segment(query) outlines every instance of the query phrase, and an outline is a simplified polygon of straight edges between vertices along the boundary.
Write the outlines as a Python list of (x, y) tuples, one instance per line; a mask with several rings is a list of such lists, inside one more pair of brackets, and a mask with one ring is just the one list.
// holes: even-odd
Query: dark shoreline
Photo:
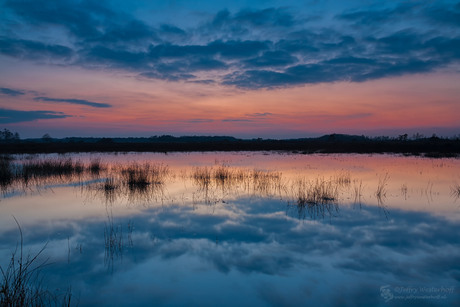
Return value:
[(295, 152), (307, 154), (316, 153), (394, 153), (412, 155), (421, 155), (429, 157), (460, 157), (460, 139), (448, 139), (435, 137), (414, 139), (389, 138), (385, 137), (377, 138), (333, 134), (317, 138), (287, 139), (280, 140), (270, 139), (239, 139), (231, 137), (204, 137), (200, 136), (182, 137), (165, 136), (145, 138), (75, 138), (53, 139), (33, 139), (0, 141), (0, 154), (41, 153), (97, 152), (194, 152), (215, 151), (220, 152), (237, 151), (278, 151)]

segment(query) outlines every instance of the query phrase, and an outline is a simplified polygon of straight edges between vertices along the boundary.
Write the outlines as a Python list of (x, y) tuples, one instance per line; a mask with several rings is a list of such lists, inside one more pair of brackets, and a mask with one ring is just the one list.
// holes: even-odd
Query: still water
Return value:
[[(23, 254), (35, 255), (43, 248), (35, 263), (47, 262), (40, 267), (41, 285), (57, 296), (71, 292), (73, 304), (81, 306), (195, 306), (235, 305), (248, 306), (276, 306), (323, 305), (352, 306), (459, 305), (460, 298), (460, 159), (433, 159), (387, 155), (314, 155), (263, 153), (180, 153), (174, 154), (128, 153), (124, 154), (95, 154), (14, 156), (10, 164), (13, 173), (24, 172), (29, 164), (30, 174), (16, 177), (1, 185), (0, 204), (0, 266), (6, 268), (21, 239), (16, 219), (23, 232)], [(31, 164), (67, 160), (79, 165), (80, 169), (58, 174), (34, 171)]]

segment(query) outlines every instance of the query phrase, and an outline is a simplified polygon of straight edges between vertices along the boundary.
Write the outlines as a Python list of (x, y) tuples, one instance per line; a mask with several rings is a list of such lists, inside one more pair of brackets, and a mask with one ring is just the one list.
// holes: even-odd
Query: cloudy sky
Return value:
[(230, 135), (246, 138), (258, 137), (275, 138), (314, 136), (330, 133), (343, 133), (371, 135), (393, 135), (416, 132), (449, 136), (460, 133), (460, 1), (336, 1), (250, 0), (217, 1), (77, 0), (0, 0), (0, 127), (19, 132), (22, 137), (41, 137), (45, 132), (54, 137), (77, 136), (146, 136), (166, 134), (179, 135)]

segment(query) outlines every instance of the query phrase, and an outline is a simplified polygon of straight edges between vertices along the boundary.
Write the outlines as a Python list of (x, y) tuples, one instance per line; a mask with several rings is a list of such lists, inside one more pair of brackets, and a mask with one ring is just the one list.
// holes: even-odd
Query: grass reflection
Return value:
[(305, 179), (297, 180), (293, 186), (293, 193), (292, 197), (294, 200), (294, 205), (297, 209), (299, 218), (304, 218), (308, 215), (311, 219), (323, 218), (326, 216), (331, 216), (339, 212), (338, 199), (340, 182), (332, 180), (326, 180), (323, 178), (317, 178), (316, 180), (312, 181)]
[(460, 184), (456, 183), (454, 183), (451, 187), (451, 196), (456, 200), (460, 198)]
[[(153, 206), (160, 204), (181, 202), (185, 205), (202, 205), (225, 204), (239, 197), (276, 198), (291, 207), (296, 205), (300, 216), (308, 216), (316, 218), (337, 214), (340, 205), (347, 203), (361, 206), (364, 197), (372, 201), (387, 214), (386, 203), (388, 195), (394, 197), (388, 190), (396, 189), (401, 200), (410, 201), (409, 191), (405, 180), (400, 184), (395, 184), (387, 171), (374, 178), (365, 177), (355, 178), (347, 169), (340, 169), (335, 172), (312, 174), (302, 171), (297, 174), (290, 173), (286, 175), (279, 171), (267, 169), (230, 166), (228, 162), (216, 162), (212, 165), (189, 167), (171, 170), (167, 164), (150, 162), (135, 162), (103, 163), (100, 158), (91, 158), (83, 162), (77, 158), (63, 157), (41, 158), (33, 156), (15, 160), (8, 156), (0, 156), (0, 187), (3, 195), (25, 195), (28, 191), (39, 192), (48, 188), (77, 186), (87, 196), (87, 200), (100, 199), (107, 204), (117, 204)], [(423, 191), (431, 203), (433, 197), (431, 178), (428, 185)], [(456, 199), (460, 197), (460, 187), (456, 183), (448, 193)]]

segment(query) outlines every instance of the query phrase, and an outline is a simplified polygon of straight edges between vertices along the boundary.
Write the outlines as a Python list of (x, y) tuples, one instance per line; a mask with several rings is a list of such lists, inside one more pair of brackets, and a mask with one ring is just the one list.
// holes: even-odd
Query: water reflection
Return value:
[[(458, 207), (452, 194), (455, 177), (460, 169), (458, 160), (433, 161), (398, 157), (382, 167), (376, 167), (374, 159), (389, 159), (379, 156), (362, 160), (358, 169), (355, 160), (341, 157), (314, 157), (309, 160), (302, 156), (248, 157), (236, 154), (216, 163), (214, 154), (207, 156), (208, 163), (203, 162), (203, 156), (187, 156), (187, 165), (174, 165), (174, 157), (156, 156), (114, 162), (101, 155), (97, 172), (91, 170), (91, 157), (73, 157), (72, 161), (80, 160), (84, 170), (78, 174), (46, 177), (42, 183), (37, 175), (33, 186), (54, 186), (53, 191), (46, 190), (40, 195), (27, 192), (20, 197), (14, 196), (1, 199), (0, 259), (8, 259), (8, 254), (17, 241), (15, 225), (10, 221), (12, 212), (23, 224), (25, 242), (30, 251), (48, 241), (46, 252), (53, 262), (45, 271), (50, 288), (71, 285), (81, 305), (176, 305), (226, 305), (238, 303), (243, 305), (306, 304), (387, 306), (379, 288), (386, 285), (416, 287), (456, 286), (460, 280), (458, 233), (460, 229)], [(448, 305), (460, 300), (459, 293), (455, 292), (444, 299), (421, 302), (435, 305)], [(317, 163), (326, 159), (339, 159), (339, 167), (332, 170)], [(23, 186), (16, 177), (6, 188), (19, 191)], [(415, 302), (394, 300), (394, 304), (409, 305)], [(179, 164), (186, 160), (184, 155), (176, 155)], [(409, 180), (406, 172), (421, 169), (410, 175), (415, 179)], [(276, 162), (262, 164), (261, 159), (271, 159)], [(46, 205), (57, 198), (60, 204)], [(408, 169), (399, 170), (402, 164), (408, 164)], [(391, 163), (398, 166), (394, 169), (388, 167)], [(36, 211), (39, 205), (44, 215)]]

